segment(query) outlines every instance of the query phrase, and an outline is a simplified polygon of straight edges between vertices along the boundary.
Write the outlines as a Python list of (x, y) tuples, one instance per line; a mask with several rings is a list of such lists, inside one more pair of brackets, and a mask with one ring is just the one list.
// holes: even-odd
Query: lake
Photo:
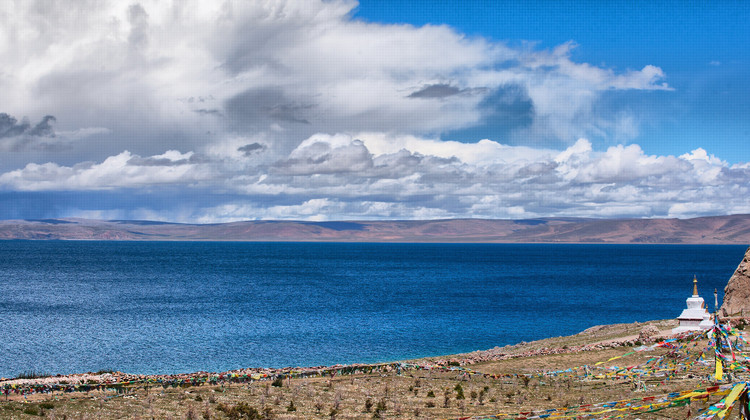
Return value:
[(660, 245), (499, 244), (385, 244), (313, 243), (0, 241), (0, 376), (11, 377), (28, 371), (62, 374), (110, 369), (133, 373), (177, 373), (203, 370), (218, 371), (248, 367), (312, 366), (359, 362), (379, 362), (471, 351), (542, 338), (576, 333), (594, 325), (678, 317), (692, 291), (693, 274), (699, 278), (699, 292), (713, 311), (713, 290), (718, 288), (720, 304), (723, 289), (745, 252), (746, 246)]

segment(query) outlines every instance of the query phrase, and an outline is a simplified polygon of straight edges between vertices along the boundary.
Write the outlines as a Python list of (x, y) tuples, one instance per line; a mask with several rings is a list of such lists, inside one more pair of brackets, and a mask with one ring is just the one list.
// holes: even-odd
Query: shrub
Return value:
[(283, 377), (279, 376), (272, 382), (272, 386), (277, 387), (282, 387), (283, 385)]
[(376, 413), (387, 411), (387, 407), (385, 399), (380, 399), (376, 407)]
[(23, 372), (19, 374), (16, 378), (19, 379), (33, 379), (51, 376), (49, 373), (39, 372), (32, 370), (24, 372)]
[(454, 389), (456, 392), (456, 399), (458, 400), (462, 400), (465, 398), (463, 388), (459, 382), (454, 388)]
[(367, 398), (367, 399), (365, 402), (365, 412), (371, 412), (373, 405), (372, 399), (371, 398)]
[(236, 405), (231, 407), (221, 403), (217, 406), (217, 410), (225, 413), (229, 419), (234, 420), (243, 419), (256, 420), (260, 420), (263, 418), (259, 412), (255, 408), (251, 407), (245, 402), (240, 402)]
[(273, 414), (272, 409), (270, 406), (267, 406), (263, 408), (263, 416), (258, 418), (259, 419), (271, 419), (273, 418)]
[(24, 414), (28, 414), (30, 415), (37, 416), (40, 414), (39, 409), (35, 406), (28, 406), (30, 407), (26, 407), (23, 411)]
[(54, 404), (50, 402), (43, 402), (38, 405), (43, 409), (48, 410), (49, 410), (54, 408)]
[(433, 391), (431, 390), (427, 393), (427, 397), (431, 398), (435, 398), (435, 395)]
[(297, 409), (295, 405), (293, 400), (290, 400), (289, 404), (287, 407), (287, 412), (293, 412), (297, 411)]
[(186, 411), (185, 419), (188, 420), (196, 420), (198, 419), (197, 414), (194, 407), (190, 406), (192, 407), (189, 407), (187, 413)]

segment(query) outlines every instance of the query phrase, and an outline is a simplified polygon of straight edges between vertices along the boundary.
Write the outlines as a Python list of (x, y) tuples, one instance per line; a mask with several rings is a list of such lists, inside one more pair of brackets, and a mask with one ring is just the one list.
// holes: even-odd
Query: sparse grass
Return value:
[(34, 379), (46, 377), (51, 376), (49, 373), (41, 372), (30, 370), (31, 371), (26, 371), (21, 373), (16, 376), (16, 379)]
[[(33, 394), (28, 396), (29, 403), (22, 403), (23, 398), (11, 394), (8, 402), (0, 401), (0, 419), (27, 419), (46, 410), (57, 419), (102, 418), (199, 418), (220, 420), (237, 418), (316, 419), (355, 419), (372, 417), (413, 419), (420, 418), (444, 418), (541, 410), (579, 403), (584, 396), (586, 402), (609, 401), (704, 387), (703, 376), (696, 374), (692, 380), (673, 378), (663, 384), (645, 380), (646, 392), (633, 390), (629, 381), (607, 379), (592, 381), (579, 381), (573, 374), (538, 378), (537, 372), (565, 369), (586, 364), (592, 367), (596, 362), (624, 354), (629, 349), (621, 347), (582, 352), (546, 355), (462, 365), (476, 371), (500, 376), (496, 378), (480, 375), (467, 376), (460, 372), (447, 370), (390, 372), (384, 373), (375, 372), (344, 376), (295, 379), (288, 385), (272, 388), (272, 380), (223, 386), (169, 387), (154, 386), (148, 395), (142, 386), (125, 387), (123, 394), (105, 390), (59, 394)], [(572, 348), (585, 338), (573, 336), (569, 338), (557, 338), (509, 348), (506, 354), (532, 348), (552, 347), (551, 341)], [(617, 361), (631, 365), (668, 353), (666, 348), (635, 354)], [(587, 335), (589, 341), (602, 340), (613, 333), (621, 334), (625, 331), (640, 331), (641, 327), (597, 330)], [(676, 407), (668, 416), (685, 418), (687, 412)], [(23, 414), (25, 410), (36, 410), (37, 414)], [(527, 388), (524, 383), (523, 377), (531, 378)]]

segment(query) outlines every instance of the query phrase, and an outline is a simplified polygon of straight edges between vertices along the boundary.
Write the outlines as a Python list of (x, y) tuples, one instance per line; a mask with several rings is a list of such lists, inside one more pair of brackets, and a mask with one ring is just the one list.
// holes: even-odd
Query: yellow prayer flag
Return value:
[(718, 413), (717, 416), (720, 418), (724, 418), (731, 410), (735, 402), (745, 388), (745, 383), (740, 383), (735, 386), (727, 397), (726, 396), (725, 405), (726, 408)]
[(717, 357), (715, 365), (716, 365), (715, 370), (715, 377), (717, 381), (721, 381), (723, 377), (723, 368), (721, 359)]

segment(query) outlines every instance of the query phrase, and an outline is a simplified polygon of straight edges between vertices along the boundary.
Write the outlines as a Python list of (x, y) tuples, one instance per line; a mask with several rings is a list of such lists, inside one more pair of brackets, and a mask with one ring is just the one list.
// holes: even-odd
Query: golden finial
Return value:
[(697, 277), (698, 276), (694, 275), (693, 284), (694, 288), (693, 289), (693, 296), (698, 296), (697, 283)]

